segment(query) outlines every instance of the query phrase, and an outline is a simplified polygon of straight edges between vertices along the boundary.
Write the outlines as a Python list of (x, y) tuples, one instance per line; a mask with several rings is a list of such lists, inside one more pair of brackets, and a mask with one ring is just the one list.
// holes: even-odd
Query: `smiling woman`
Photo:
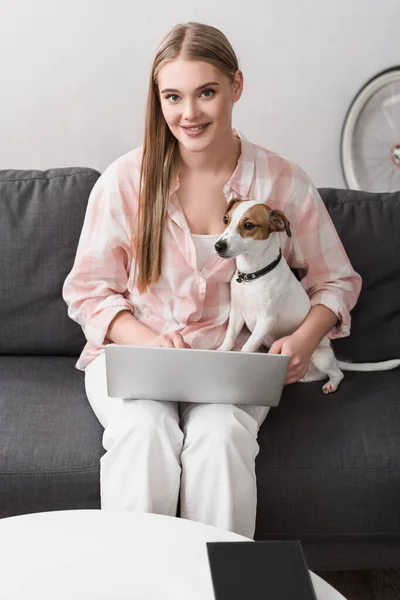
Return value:
[[(257, 494), (255, 460), (259, 450), (257, 435), (270, 407), (219, 403), (220, 398), (212, 396), (207, 404), (164, 402), (153, 400), (113, 398), (108, 397), (104, 349), (108, 343), (131, 345), (215, 350), (222, 344), (227, 328), (231, 303), (230, 282), (236, 270), (235, 258), (222, 258), (215, 253), (215, 236), (223, 234), (228, 206), (233, 199), (268, 204), (272, 210), (285, 212), (292, 226), (292, 238), (282, 237), (282, 253), (291, 266), (301, 267), (307, 275), (301, 282), (310, 297), (312, 307), (302, 326), (292, 336), (276, 341), (275, 352), (290, 355), (289, 381), (299, 380), (311, 354), (327, 332), (336, 337), (349, 334), (350, 312), (360, 292), (360, 279), (351, 266), (319, 194), (305, 173), (296, 165), (261, 146), (252, 143), (232, 125), (233, 108), (243, 93), (243, 77), (234, 50), (222, 32), (206, 24), (190, 23), (175, 26), (157, 48), (150, 76), (143, 147), (130, 151), (109, 166), (96, 183), (90, 196), (74, 265), (62, 288), (69, 316), (81, 325), (88, 341), (76, 365), (85, 372), (86, 395), (104, 429), (103, 444), (106, 452), (101, 459), (101, 508), (161, 513), (175, 516), (180, 497), (180, 515), (252, 538), (255, 528)], [(244, 327), (233, 350), (242, 349), (250, 334)], [(246, 232), (255, 224), (249, 221)]]
[[(166, 124), (182, 146), (181, 151), (185, 152), (185, 146), (188, 142), (187, 136), (192, 139), (202, 138), (201, 143), (188, 145), (188, 150), (205, 151), (211, 142), (216, 143), (217, 139), (223, 137), (225, 142), (232, 142), (231, 116), (233, 103), (239, 99), (239, 93), (234, 94), (230, 80), (215, 67), (202, 61), (189, 61), (182, 59), (175, 59), (162, 67), (158, 75), (158, 85), (160, 89), (161, 108)], [(163, 86), (169, 81), (185, 81), (185, 86), (183, 90)], [(237, 80), (236, 89), (241, 88), (239, 72), (236, 76)], [(206, 82), (195, 88), (196, 81), (202, 79)], [(212, 80), (207, 80), (212, 75)]]
[[(221, 192), (224, 185), (231, 175), (240, 154), (240, 141), (232, 133), (232, 111), (234, 103), (240, 99), (243, 87), (243, 76), (238, 67), (237, 57), (225, 36), (217, 30), (193, 23), (186, 26), (176, 26), (163, 41), (157, 51), (150, 79), (146, 120), (146, 128), (141, 175), (143, 186), (139, 210), (139, 229), (137, 241), (138, 288), (144, 291), (149, 282), (156, 281), (161, 272), (162, 240), (159, 233), (164, 228), (166, 208), (169, 202), (169, 196), (179, 169), (180, 173), (180, 185), (179, 200), (189, 224), (199, 220), (199, 205), (204, 212), (204, 201), (193, 194), (193, 189), (201, 189), (208, 199), (207, 210), (210, 228), (204, 223), (203, 229), (210, 233), (220, 233), (216, 223), (220, 224), (227, 201)], [(214, 183), (208, 176), (209, 186), (205, 182), (204, 173), (215, 172)]]
[[(164, 118), (168, 126), (174, 135), (179, 135), (179, 128), (191, 137), (198, 137), (205, 134), (205, 130), (219, 117), (218, 112), (223, 104), (223, 94), (225, 90), (218, 81), (210, 81), (196, 88), (193, 93), (188, 94), (176, 89), (161, 89), (161, 105)], [(169, 63), (163, 67), (159, 75), (158, 86), (162, 87), (164, 80), (173, 79), (176, 75), (175, 71), (179, 71), (180, 78), (187, 62), (182, 60)], [(194, 63), (189, 65), (189, 74), (191, 78), (198, 76), (206, 77), (209, 72), (216, 71), (216, 75), (222, 78), (216, 69), (205, 63), (197, 62), (197, 73), (193, 70)], [(218, 102), (208, 102), (215, 99), (217, 91), (221, 93), (217, 98)], [(190, 89), (190, 80), (186, 80), (187, 86)], [(201, 115), (201, 122), (198, 121)], [(226, 87), (228, 82), (224, 82)]]

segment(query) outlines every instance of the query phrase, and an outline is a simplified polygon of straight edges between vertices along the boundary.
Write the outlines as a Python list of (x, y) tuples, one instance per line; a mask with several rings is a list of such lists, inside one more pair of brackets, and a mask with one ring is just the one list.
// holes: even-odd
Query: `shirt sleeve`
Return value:
[(134, 308), (124, 295), (127, 291), (129, 273), (132, 266), (131, 237), (131, 224), (134, 217), (135, 192), (131, 177), (127, 176), (127, 167), (119, 160), (108, 167), (97, 181), (90, 194), (73, 267), (64, 283), (62, 293), (68, 308), (68, 314), (70, 318), (80, 324), (87, 340), (96, 347), (103, 347), (109, 325), (119, 311), (127, 310), (134, 314)]
[(292, 183), (292, 194), (291, 203), (298, 216), (293, 221), (294, 227), (290, 257), (288, 261), (291, 267), (299, 268), (305, 275), (300, 281), (309, 296), (312, 306), (321, 304), (329, 308), (338, 317), (338, 322), (328, 335), (331, 339), (349, 336), (350, 332), (351, 319), (350, 312), (355, 305), (360, 294), (362, 282), (360, 275), (354, 271), (326, 207), (313, 183), (309, 179), (298, 167), (299, 180), (294, 179)]

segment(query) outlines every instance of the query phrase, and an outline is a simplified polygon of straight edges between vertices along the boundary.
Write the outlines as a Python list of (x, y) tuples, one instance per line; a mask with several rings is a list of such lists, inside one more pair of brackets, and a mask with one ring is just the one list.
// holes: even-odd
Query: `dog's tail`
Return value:
[(338, 367), (344, 371), (360, 371), (364, 372), (383, 371), (391, 370), (396, 368), (400, 366), (400, 359), (394, 359), (380, 362), (368, 363), (352, 363), (348, 362), (338, 361)]

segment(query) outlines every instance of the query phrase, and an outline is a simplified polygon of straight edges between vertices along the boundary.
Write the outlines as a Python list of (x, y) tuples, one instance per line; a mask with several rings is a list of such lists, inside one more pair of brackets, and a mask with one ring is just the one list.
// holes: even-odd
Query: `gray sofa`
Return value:
[[(99, 507), (99, 461), (102, 454), (102, 429), (85, 397), (84, 374), (73, 367), (85, 341), (79, 326), (68, 318), (61, 292), (63, 282), (72, 265), (89, 194), (100, 173), (89, 168), (64, 168), (45, 171), (0, 170), (0, 518), (32, 512)], [(258, 503), (256, 539), (301, 539), (309, 566), (315, 570), (400, 568), (400, 370), (382, 373), (347, 373), (336, 395), (323, 396), (320, 383), (296, 384), (285, 388), (280, 406), (270, 412), (259, 433), (260, 452), (257, 459)], [(334, 343), (338, 356), (355, 361), (382, 360), (400, 356), (400, 194), (376, 194), (334, 189), (320, 191), (355, 268), (363, 277), (363, 291), (353, 314), (352, 336)]]

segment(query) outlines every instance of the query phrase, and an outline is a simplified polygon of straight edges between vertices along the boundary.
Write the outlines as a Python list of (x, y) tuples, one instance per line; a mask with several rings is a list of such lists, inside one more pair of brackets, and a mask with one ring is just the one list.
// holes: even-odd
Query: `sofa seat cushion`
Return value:
[(258, 483), (258, 503), (257, 538), (264, 539), (273, 536), (306, 539), (313, 539), (342, 536), (355, 539), (358, 535), (366, 539), (400, 537), (400, 393), (400, 369), (383, 373), (347, 373), (336, 393), (326, 396), (321, 392), (321, 382), (285, 386), (280, 406), (271, 410), (259, 433), (260, 450), (256, 464)]
[(104, 452), (102, 445), (103, 429), (93, 412), (86, 398), (84, 384), (84, 374), (74, 368), (76, 357), (28, 356), (0, 356), (0, 517), (49, 510), (100, 507), (99, 488), (100, 458)]

